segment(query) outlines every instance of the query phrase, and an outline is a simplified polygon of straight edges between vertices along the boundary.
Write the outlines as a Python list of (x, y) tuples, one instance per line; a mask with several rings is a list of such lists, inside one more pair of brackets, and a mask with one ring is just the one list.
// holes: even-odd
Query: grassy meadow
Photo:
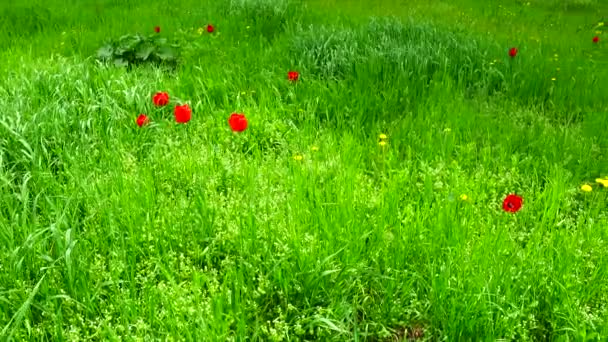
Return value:
[[(608, 341), (608, 186), (608, 124), (608, 3), (600, 0), (407, 0), (202, 0), (25, 0), (0, 3), (0, 341)], [(144, 65), (127, 68), (96, 60), (97, 50), (108, 40), (135, 33), (163, 36), (180, 47), (177, 67)], [(243, 133), (232, 132), (227, 119), (234, 112), (245, 114), (249, 125)], [(193, 118), (184, 125), (174, 121), (173, 106), (189, 103)], [(511, 193), (523, 197), (523, 208), (514, 214), (503, 210), (503, 200)], [(159, 90), (170, 94), (169, 106), (155, 107), (151, 98)], [(139, 128), (135, 118), (146, 113), (150, 123)], [(301, 73), (297, 82), (286, 79), (290, 70)], [(508, 56), (511, 47), (519, 49), (515, 57)]]

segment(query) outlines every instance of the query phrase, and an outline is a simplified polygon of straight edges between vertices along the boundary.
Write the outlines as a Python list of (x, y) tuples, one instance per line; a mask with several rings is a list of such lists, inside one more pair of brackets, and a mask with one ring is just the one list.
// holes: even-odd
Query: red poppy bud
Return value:
[(507, 196), (503, 202), (503, 210), (507, 211), (508, 212), (514, 213), (520, 210), (522, 206), (523, 202), (523, 198), (519, 196), (514, 194), (511, 194)]
[(157, 92), (153, 97), (153, 101), (154, 105), (159, 106), (164, 106), (168, 104), (169, 100), (169, 95), (165, 92)]
[(137, 117), (136, 122), (139, 127), (141, 127), (149, 123), (149, 119), (145, 114), (141, 114)]
[(288, 74), (288, 78), (289, 80), (294, 82), (298, 80), (299, 78), (299, 73), (296, 71), (289, 71)]
[(247, 129), (248, 123), (246, 117), (242, 114), (233, 113), (230, 117), (229, 116), (228, 122), (231, 128), (234, 132), (242, 132)]
[(179, 106), (175, 106), (174, 113), (175, 119), (177, 123), (186, 123), (190, 121), (191, 119), (192, 112), (190, 106), (187, 104), (186, 104)]

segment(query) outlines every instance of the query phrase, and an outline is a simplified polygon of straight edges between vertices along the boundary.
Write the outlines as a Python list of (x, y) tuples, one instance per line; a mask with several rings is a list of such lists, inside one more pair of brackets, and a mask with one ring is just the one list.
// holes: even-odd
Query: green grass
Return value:
[[(0, 6), (1, 20), (0, 117), (0, 340), (62, 341), (93, 340), (283, 341), (528, 340), (591, 341), (608, 339), (608, 190), (595, 183), (595, 178), (608, 176), (608, 55), (606, 30), (599, 45), (590, 42), (608, 8), (601, 1), (472, 1), (302, 1), (238, 0), (213, 2), (30, 0)], [(129, 70), (103, 65), (92, 57), (106, 40), (137, 32), (148, 34), (158, 24), (162, 35), (180, 42), (182, 59), (176, 71), (144, 66)], [(172, 108), (154, 108), (151, 99), (155, 91), (168, 91), (173, 104), (190, 103), (194, 118), (186, 125), (174, 124)], [(243, 134), (232, 134), (226, 120), (232, 112), (245, 112), (250, 126)], [(524, 196), (524, 208), (514, 215), (501, 211), (502, 200), (509, 192)], [(149, 114), (152, 124), (139, 129), (134, 123), (139, 112)], [(286, 80), (288, 70), (299, 70), (302, 78), (295, 84)], [(209, 22), (217, 27), (214, 35), (196, 33)], [(514, 60), (506, 54), (513, 45), (521, 50)], [(377, 143), (380, 132), (389, 135), (386, 147)], [(579, 188), (586, 183), (594, 186), (589, 194)]]

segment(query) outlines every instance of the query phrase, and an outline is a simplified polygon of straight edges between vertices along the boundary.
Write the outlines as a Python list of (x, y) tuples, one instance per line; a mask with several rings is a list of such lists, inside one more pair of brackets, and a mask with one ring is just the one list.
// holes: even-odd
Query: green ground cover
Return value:
[[(608, 340), (608, 186), (608, 83), (608, 4), (594, 0), (528, 1), (456, 1), (232, 0), (216, 1), (26, 0), (0, 4), (0, 234), (0, 340), (39, 341), (118, 340), (258, 341), (555, 340)], [(110, 40), (137, 33), (177, 43), (178, 65), (119, 67), (96, 60), (97, 50)], [(192, 107), (192, 119), (186, 124), (176, 123), (172, 108), (183, 103)], [(228, 120), (231, 113), (244, 113), (249, 125), (244, 132), (232, 132)], [(512, 214), (502, 209), (507, 194), (522, 196), (523, 208)], [(156, 107), (151, 98), (160, 91), (169, 93), (169, 105)], [(149, 122), (139, 128), (135, 119), (144, 112)], [(297, 82), (286, 78), (291, 69), (300, 72)], [(508, 56), (511, 47), (519, 49), (515, 57)]]

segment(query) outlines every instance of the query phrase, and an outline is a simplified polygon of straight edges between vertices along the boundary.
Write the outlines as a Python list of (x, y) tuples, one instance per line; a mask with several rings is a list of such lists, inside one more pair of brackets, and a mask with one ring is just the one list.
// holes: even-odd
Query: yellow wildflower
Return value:
[(202, 35), (204, 31), (205, 30), (201, 27), (200, 26), (197, 30), (197, 33), (200, 35)]
[(379, 135), (379, 139), (384, 140), (385, 140), (389, 137), (387, 135), (382, 133), (382, 134)]
[(608, 187), (608, 179), (597, 178), (596, 181), (596, 182), (600, 184), (604, 187)]
[(313, 146), (312, 145), (311, 150), (317, 152), (315, 151), (319, 151), (319, 147), (317, 146)]
[(387, 145), (387, 142), (385, 141), (381, 141), (380, 140), (379, 145), (383, 147)]
[(556, 78), (554, 77), (550, 79), (553, 81), (556, 81)]
[(459, 198), (463, 201), (467, 201), (468, 200), (468, 196), (465, 194), (461, 194)]
[(591, 186), (587, 184), (583, 184), (585, 185), (581, 186), (581, 190), (585, 192), (591, 192), (593, 190)]
[(292, 158), (297, 161), (301, 161), (303, 160), (303, 156), (301, 155), (296, 155)]

